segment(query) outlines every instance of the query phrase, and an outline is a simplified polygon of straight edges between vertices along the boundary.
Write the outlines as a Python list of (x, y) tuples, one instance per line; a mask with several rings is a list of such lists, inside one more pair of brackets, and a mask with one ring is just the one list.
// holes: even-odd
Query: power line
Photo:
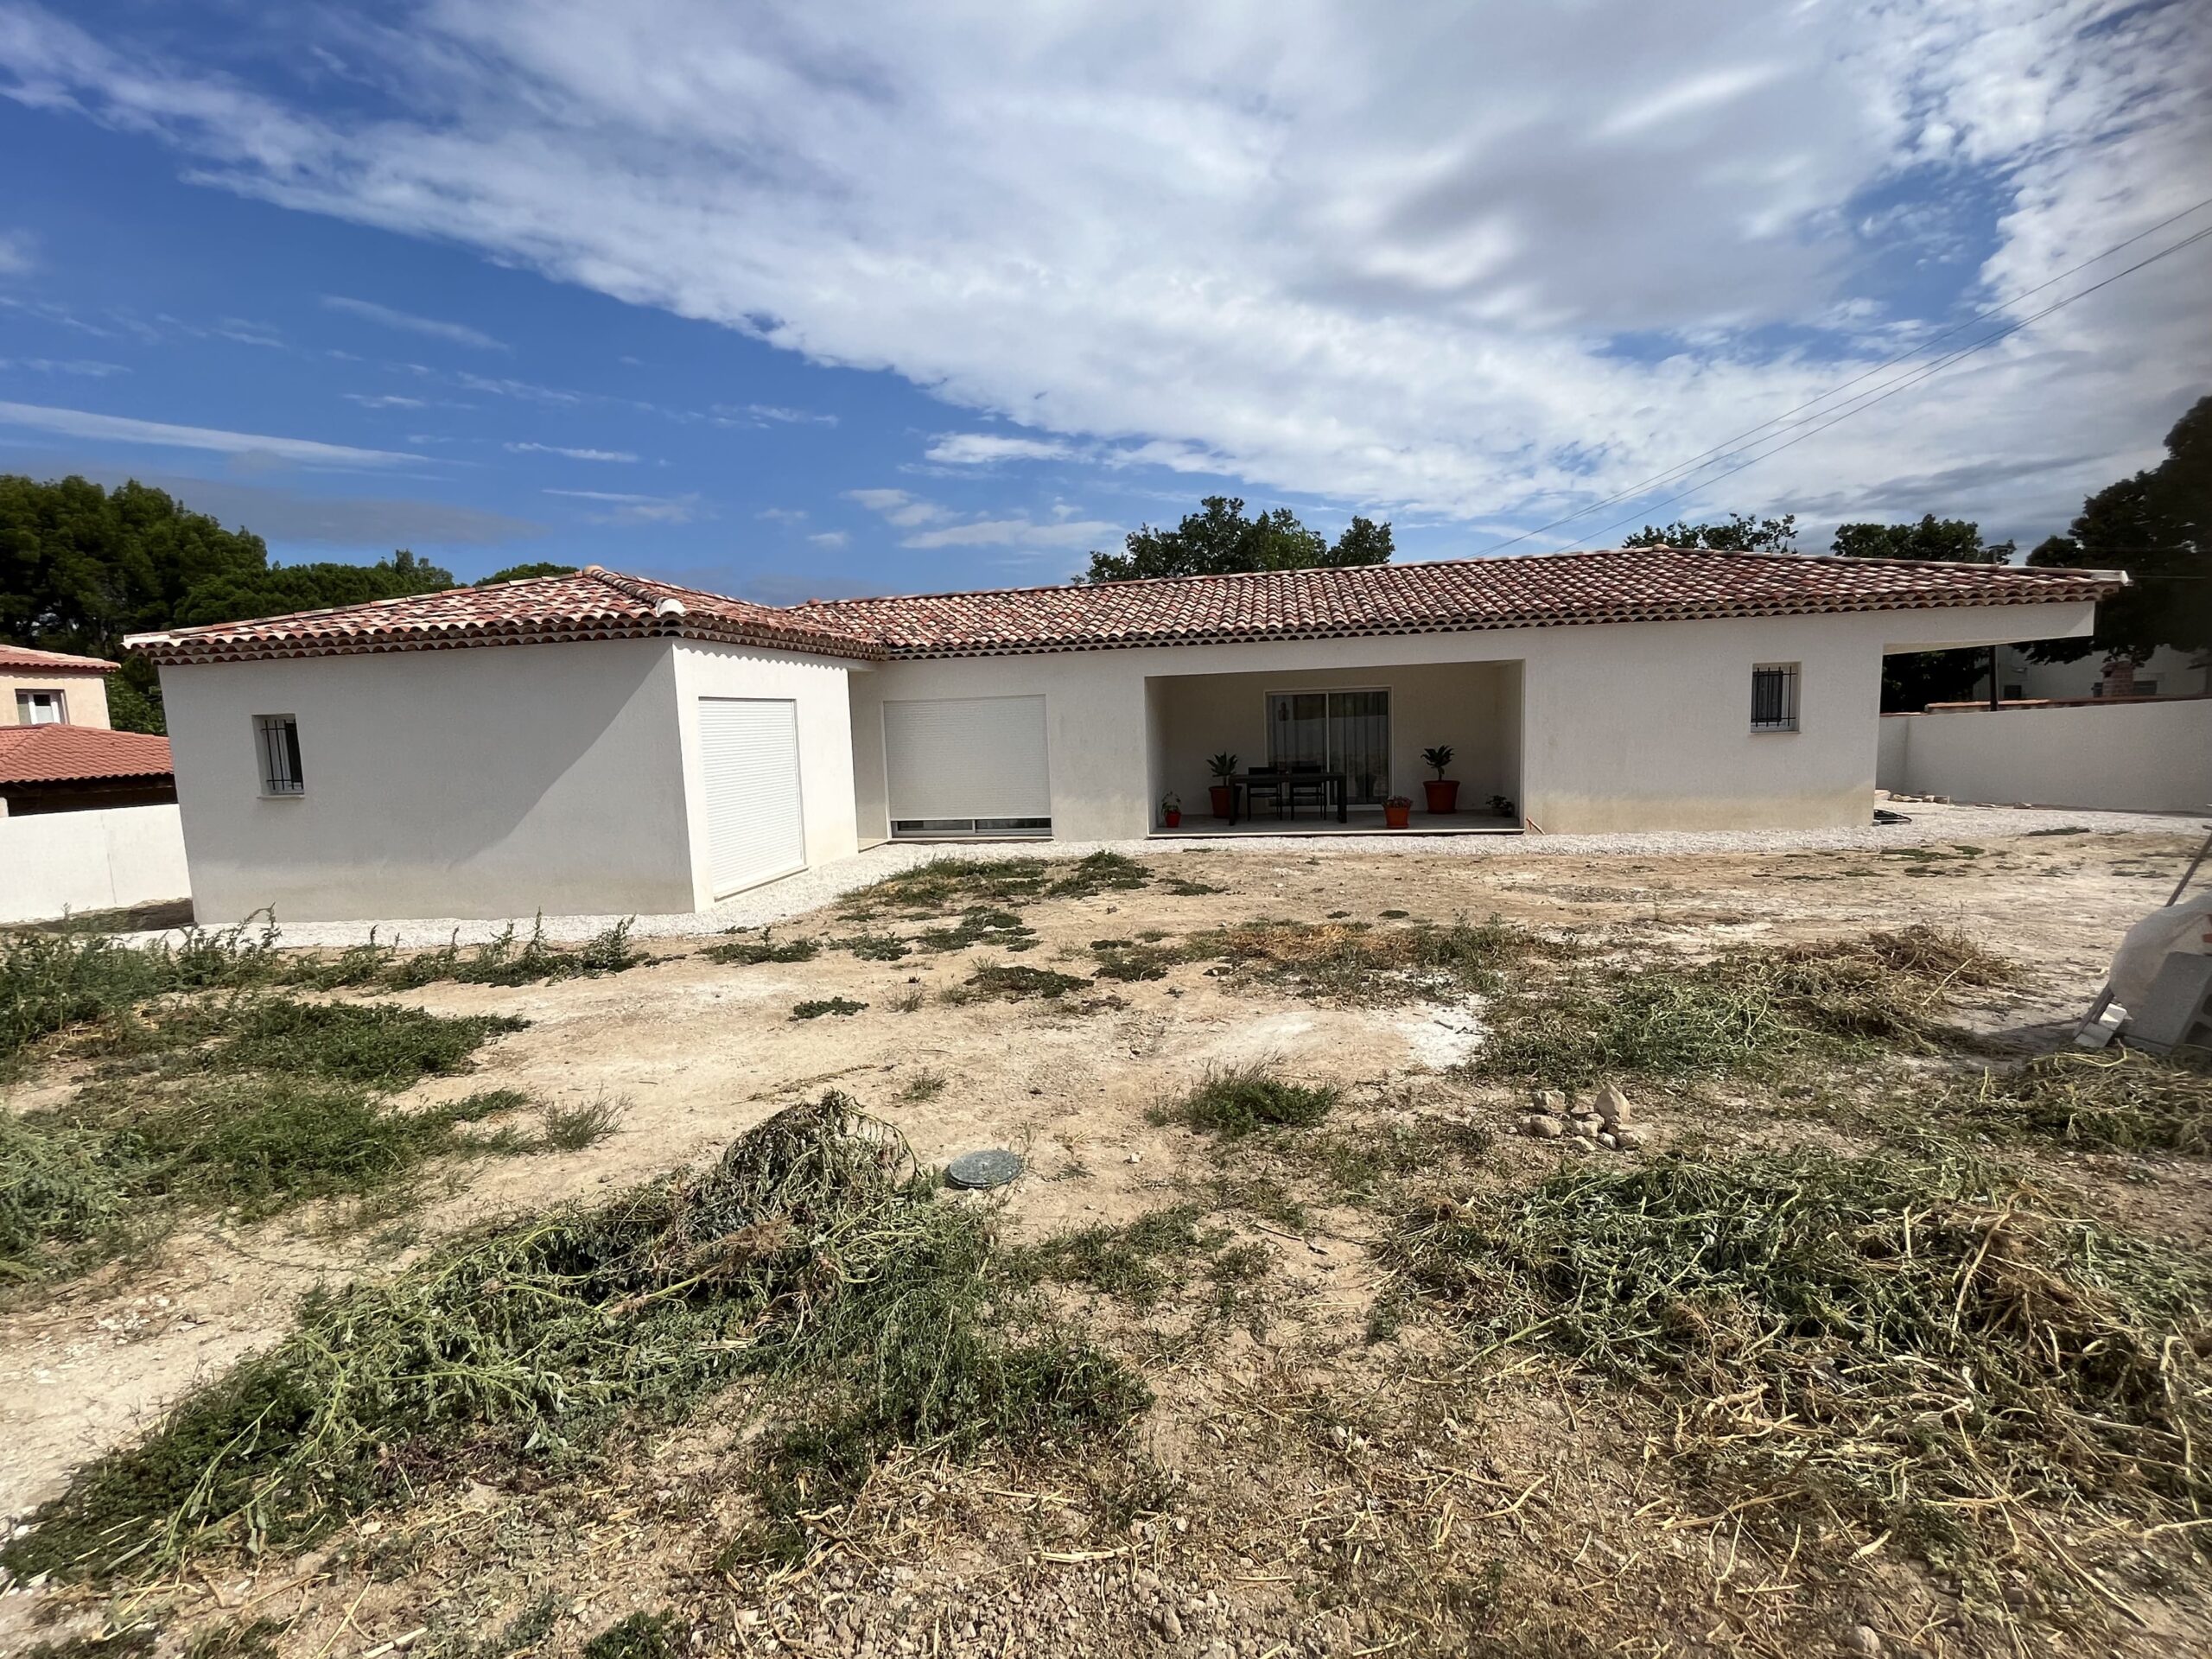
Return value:
[[(1998, 315), (2024, 300), (2196, 213), (2212, 204), (2212, 197), (2209, 197), (2114, 245), (2037, 285), (2000, 300), (1986, 309), (1840, 384), (1688, 459), (1621, 491), (1580, 508), (1552, 522), (1493, 544), (1478, 556), (1486, 556), (1558, 528), (1591, 512), (1700, 468), (1700, 463), (1731, 449), (1801, 411), (1809, 410), (1872, 376), (1917, 355), (1934, 344)], [(1788, 430), (1808, 422), (1797, 422), (1780, 429)], [(2189, 245), (2186, 240), (2176, 247)]]
[(2024, 327), (2133, 273), (2212, 237), (2210, 226), (2149, 257), (1931, 364), (1915, 370), (1884, 387), (1851, 400), (1853, 404), (1803, 433), (1698, 482), (1688, 488), (1602, 528), (1608, 531), (1698, 493), (1713, 484), (1809, 439), (1899, 392), (1913, 387), (1954, 364), (1994, 344)]

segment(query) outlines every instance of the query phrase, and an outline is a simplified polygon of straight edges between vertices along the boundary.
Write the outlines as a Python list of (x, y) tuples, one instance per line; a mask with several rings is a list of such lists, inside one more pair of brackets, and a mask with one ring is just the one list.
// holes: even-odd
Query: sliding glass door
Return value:
[(1351, 803), (1377, 804), (1389, 795), (1389, 693), (1385, 690), (1345, 691), (1268, 693), (1269, 765), (1281, 770), (1340, 772), (1344, 773)]

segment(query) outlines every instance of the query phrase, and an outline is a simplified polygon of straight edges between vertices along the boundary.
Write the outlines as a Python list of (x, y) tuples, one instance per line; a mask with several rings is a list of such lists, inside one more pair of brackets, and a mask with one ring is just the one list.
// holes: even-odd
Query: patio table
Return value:
[[(1338, 823), (1348, 821), (1348, 776), (1341, 772), (1300, 772), (1271, 771), (1236, 773), (1228, 778), (1231, 796), (1229, 822), (1233, 824), (1238, 820), (1240, 799), (1246, 802), (1245, 817), (1250, 816), (1248, 795), (1257, 790), (1267, 790), (1274, 795), (1279, 817), (1286, 792), (1305, 785), (1320, 784), (1334, 802)], [(1291, 795), (1291, 816), (1295, 818), (1295, 795)]]

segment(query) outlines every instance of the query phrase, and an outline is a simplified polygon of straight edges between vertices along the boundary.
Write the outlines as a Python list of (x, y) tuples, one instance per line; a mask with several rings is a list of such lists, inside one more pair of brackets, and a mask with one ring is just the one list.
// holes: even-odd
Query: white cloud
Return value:
[(1004, 461), (1063, 459), (1073, 454), (1069, 445), (1059, 441), (976, 433), (939, 434), (925, 454), (927, 461), (949, 465), (988, 465)]
[(761, 510), (754, 515), (758, 518), (791, 526), (805, 522), (810, 516), (805, 509), (772, 507)]
[(551, 445), (533, 442), (509, 442), (503, 446), (508, 452), (518, 454), (545, 454), (582, 461), (615, 463), (634, 463), (639, 457), (632, 452)]
[(91, 378), (104, 378), (131, 372), (127, 365), (94, 359), (60, 359), (42, 358), (16, 359), (0, 359), (0, 371), (16, 371), (50, 374), (64, 374)]
[[(1546, 514), (1628, 486), (1888, 356), (1901, 329), (1956, 321), (1961, 281), (1977, 302), (2036, 283), (2193, 201), (2212, 136), (2212, 40), (2190, 8), (2098, 0), (1901, 0), (1873, 9), (1713, 0), (1693, 29), (1636, 0), (1503, 10), (1319, 0), (1193, 11), (1164, 0), (1078, 0), (1048, 9), (771, 3), (741, 17), (709, 0), (448, 0), (399, 29), (348, 39), (345, 58), (385, 90), (375, 112), (255, 91), (232, 75), (94, 37), (49, 10), (0, 0), (0, 68), (20, 102), (163, 137), (206, 180), (280, 204), (448, 241), (635, 302), (724, 324), (830, 365), (894, 371), (946, 400), (1133, 464), (1219, 472), (1269, 487), (1471, 523)], [(2150, 458), (2164, 424), (2212, 376), (2201, 302), (2208, 253), (2193, 250), (2031, 328), (1929, 384), (1682, 505), (1773, 508), (1836, 498), (1904, 512), (1942, 479), (1942, 506), (2011, 530)], [(1879, 328), (1855, 321), (1853, 301), (1883, 302)]]
[(346, 399), (370, 409), (422, 409), (429, 406), (429, 400), (393, 394), (372, 395), (356, 392), (347, 392), (340, 395)]
[(849, 543), (849, 537), (848, 532), (842, 531), (830, 531), (809, 534), (805, 539), (810, 543), (829, 550), (842, 549)]
[(324, 307), (387, 327), (482, 350), (509, 351), (504, 341), (467, 325), (410, 314), (375, 302), (347, 296), (326, 295), (321, 297)]
[(891, 488), (866, 488), (846, 492), (847, 499), (880, 516), (896, 527), (910, 528), (949, 519), (955, 516), (948, 507), (912, 496), (906, 491)]
[(585, 513), (588, 521), (601, 525), (644, 524), (683, 525), (713, 515), (696, 492), (676, 496), (660, 496), (623, 493), (549, 488), (544, 494), (599, 504), (600, 510)]
[(418, 455), (327, 443), (315, 441), (168, 423), (63, 409), (0, 402), (0, 423), (76, 438), (224, 453), (236, 456), (315, 466), (376, 467), (422, 461)]
[(925, 550), (955, 547), (989, 547), (1038, 552), (1094, 547), (1120, 539), (1121, 528), (1105, 521), (1077, 518), (1065, 503), (1055, 505), (1050, 521), (1039, 521), (1025, 513), (962, 515), (947, 506), (897, 489), (874, 488), (849, 491), (847, 498), (878, 514), (892, 525), (912, 532), (899, 540), (902, 547)]
[(20, 231), (0, 232), (0, 276), (26, 275), (36, 265), (35, 240), (29, 232)]
[(741, 406), (716, 405), (713, 412), (715, 422), (721, 425), (815, 424), (835, 426), (839, 423), (836, 415), (792, 407), (754, 403)]

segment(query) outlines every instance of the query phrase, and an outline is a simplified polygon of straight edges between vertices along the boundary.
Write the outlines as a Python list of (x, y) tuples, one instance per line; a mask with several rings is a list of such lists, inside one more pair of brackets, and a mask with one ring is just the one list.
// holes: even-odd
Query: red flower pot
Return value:
[(1232, 804), (1232, 789), (1228, 785), (1214, 785), (1209, 791), (1212, 814), (1216, 818), (1225, 819), (1230, 817)]
[(1427, 800), (1427, 810), (1431, 815), (1455, 812), (1457, 798), (1460, 785), (1459, 780), (1425, 780), (1424, 786)]
[(1163, 814), (1165, 828), (1172, 829), (1179, 827), (1182, 815), (1179, 809), (1166, 809)]
[(1392, 829), (1405, 829), (1409, 827), (1411, 804), (1385, 804), (1386, 827)]

